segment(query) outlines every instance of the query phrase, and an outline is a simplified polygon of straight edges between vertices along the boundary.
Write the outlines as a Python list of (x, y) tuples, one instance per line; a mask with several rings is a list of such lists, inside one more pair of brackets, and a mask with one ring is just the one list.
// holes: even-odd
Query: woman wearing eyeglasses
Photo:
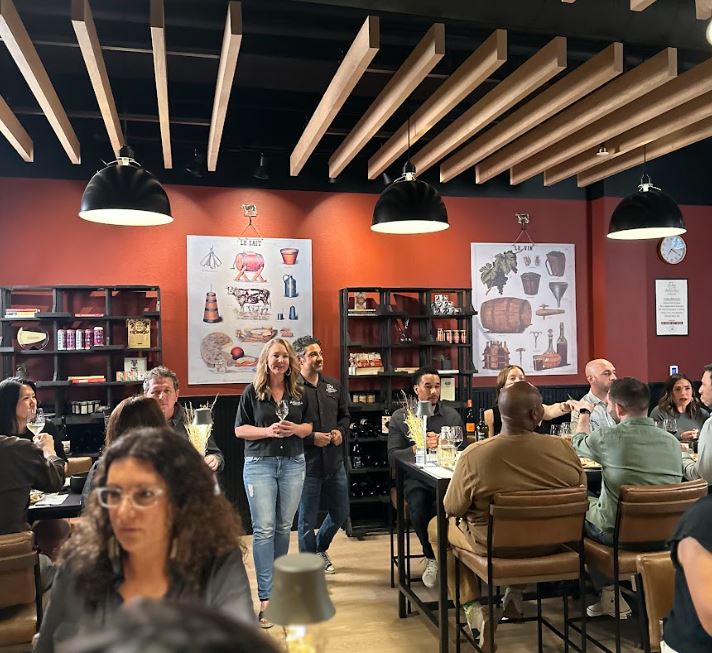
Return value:
[(137, 429), (127, 432), (107, 449), (95, 477), (95, 489), (89, 498), (83, 518), (62, 550), (63, 565), (56, 577), (35, 650), (39, 653), (53, 653), (56, 645), (79, 633), (99, 630), (121, 605), (138, 598), (166, 599), (197, 602), (246, 622), (253, 620), (250, 590), (243, 562), (240, 519), (224, 496), (216, 493), (213, 475), (191, 444), (167, 427)]

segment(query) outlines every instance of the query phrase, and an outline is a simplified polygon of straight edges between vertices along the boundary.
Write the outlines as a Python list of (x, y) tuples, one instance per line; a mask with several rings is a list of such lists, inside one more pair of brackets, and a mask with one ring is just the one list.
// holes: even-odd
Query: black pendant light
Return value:
[(127, 146), (123, 146), (117, 159), (95, 174), (89, 182), (82, 197), (79, 216), (88, 221), (114, 225), (137, 226), (150, 226), (171, 223), (173, 219), (167, 194), (158, 180), (135, 160), (132, 150)]
[(437, 232), (449, 228), (447, 210), (439, 193), (433, 186), (416, 177), (416, 170), (409, 157), (410, 147), (410, 123), (408, 120), (408, 158), (403, 168), (403, 174), (387, 187), (381, 194), (374, 208), (371, 229), (377, 232), (395, 234), (412, 234)]
[(638, 191), (624, 198), (618, 205), (612, 215), (609, 227), (608, 238), (620, 240), (635, 240), (656, 239), (683, 234), (687, 231), (684, 222), (682, 214), (676, 202), (668, 195), (653, 185), (649, 176), (644, 173)]

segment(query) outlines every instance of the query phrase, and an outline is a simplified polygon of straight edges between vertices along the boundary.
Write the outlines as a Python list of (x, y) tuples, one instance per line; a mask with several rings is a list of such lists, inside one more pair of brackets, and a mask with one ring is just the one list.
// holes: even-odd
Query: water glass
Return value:
[(554, 436), (558, 436), (560, 433), (558, 424), (553, 424), (551, 425), (550, 426), (550, 435)]

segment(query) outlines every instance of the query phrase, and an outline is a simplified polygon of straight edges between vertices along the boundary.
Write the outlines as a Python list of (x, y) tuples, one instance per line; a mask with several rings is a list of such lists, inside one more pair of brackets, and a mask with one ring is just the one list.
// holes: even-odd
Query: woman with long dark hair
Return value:
[(269, 628), (272, 624), (262, 616), (268, 605), (272, 589), (272, 569), (275, 558), (288, 553), (291, 526), (301, 498), (306, 469), (303, 441), (312, 431), (312, 420), (307, 398), (302, 387), (297, 381), (300, 369), (296, 354), (290, 343), (284, 339), (274, 338), (265, 344), (258, 358), (255, 379), (243, 392), (236, 417), (235, 435), (245, 441), (245, 452), (243, 478), (252, 520), (253, 532), (253, 551), (260, 603), (258, 619), (261, 627)]
[(138, 598), (166, 599), (197, 602), (243, 621), (251, 622), (253, 618), (250, 590), (243, 562), (241, 521), (232, 506), (221, 493), (216, 493), (213, 475), (193, 446), (168, 427), (136, 429), (125, 433), (106, 450), (95, 478), (96, 489), (90, 496), (84, 514), (60, 553), (63, 564), (55, 580), (35, 651), (39, 653), (53, 653), (57, 644), (79, 633), (99, 629), (121, 605)]
[(678, 440), (686, 441), (695, 439), (700, 429), (710, 414), (696, 397), (691, 380), (685, 374), (673, 374), (665, 381), (662, 395), (656, 407), (650, 412), (650, 416), (654, 421), (659, 422), (666, 418), (674, 420), (677, 428), (675, 435)]

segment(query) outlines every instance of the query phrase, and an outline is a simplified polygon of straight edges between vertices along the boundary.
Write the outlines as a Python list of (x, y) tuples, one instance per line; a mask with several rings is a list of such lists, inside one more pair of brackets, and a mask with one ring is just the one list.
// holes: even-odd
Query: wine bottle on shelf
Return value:
[(472, 399), (467, 399), (467, 408), (465, 416), (465, 426), (466, 436), (470, 436), (474, 437), (476, 432), (474, 411), (472, 405)]
[(381, 417), (381, 435), (386, 436), (388, 435), (389, 429), (390, 415), (390, 411), (388, 407), (386, 407)]
[(479, 419), (477, 423), (476, 430), (476, 441), (486, 440), (489, 436), (489, 432), (488, 427), (484, 418), (484, 409), (480, 407), (479, 412)]
[(352, 447), (352, 469), (359, 469), (363, 467), (363, 461), (360, 446), (358, 442), (355, 442)]
[(360, 434), (359, 431), (360, 430), (358, 424), (355, 422), (351, 422), (349, 426), (349, 430), (351, 435), (351, 439), (353, 440), (357, 440)]

